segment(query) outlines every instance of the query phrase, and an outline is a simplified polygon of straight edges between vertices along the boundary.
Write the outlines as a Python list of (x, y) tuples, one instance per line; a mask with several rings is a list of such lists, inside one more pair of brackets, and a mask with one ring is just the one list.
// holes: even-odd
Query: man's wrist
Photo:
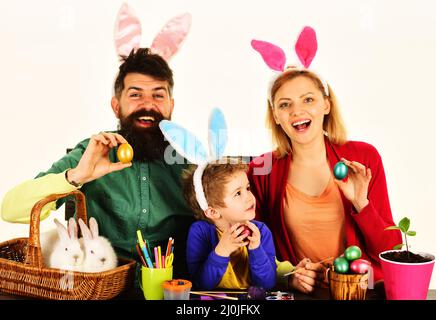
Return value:
[(78, 178), (77, 177), (74, 173), (75, 173), (74, 169), (68, 169), (65, 173), (65, 177), (68, 183), (74, 186), (75, 187), (80, 188), (83, 184), (83, 182)]

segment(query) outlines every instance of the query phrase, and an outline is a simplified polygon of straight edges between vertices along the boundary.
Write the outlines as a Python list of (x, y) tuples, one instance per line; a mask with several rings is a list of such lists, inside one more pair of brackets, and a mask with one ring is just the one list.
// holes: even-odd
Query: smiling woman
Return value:
[[(307, 69), (316, 53), (317, 47), (315, 31), (309, 27), (305, 27), (297, 40), (296, 52), (304, 67), (300, 68), (292, 67), (285, 69), (285, 57), (280, 48), (270, 43), (253, 40), (252, 46), (272, 69), (283, 71), (273, 81), (269, 94), (267, 116), (267, 122), (272, 132), (273, 139), (277, 146), (275, 150), (256, 159), (250, 164), (249, 177), (253, 193), (257, 199), (256, 218), (267, 223), (274, 236), (279, 259), (287, 260), (296, 265), (299, 271), (289, 277), (289, 285), (303, 292), (312, 292), (325, 275), (325, 265), (309, 261), (323, 261), (326, 257), (339, 256), (347, 246), (356, 245), (362, 247), (364, 257), (372, 262), (376, 279), (382, 279), (379, 253), (393, 246), (399, 238), (399, 233), (387, 235), (382, 230), (392, 222), (392, 217), (382, 162), (377, 150), (369, 144), (346, 140), (346, 133), (333, 90), (319, 75)], [(333, 178), (334, 165), (340, 160), (351, 169), (345, 182)], [(256, 170), (267, 162), (267, 158), (273, 160), (268, 174), (256, 174)]]

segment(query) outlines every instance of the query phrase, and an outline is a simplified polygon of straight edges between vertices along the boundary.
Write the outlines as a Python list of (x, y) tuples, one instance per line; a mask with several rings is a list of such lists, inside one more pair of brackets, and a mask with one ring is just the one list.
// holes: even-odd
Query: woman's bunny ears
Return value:
[[(185, 13), (174, 18), (167, 22), (165, 26), (161, 30), (154, 39), (150, 48), (152, 52), (161, 56), (168, 62), (173, 55), (178, 51), (189, 31), (191, 24), (191, 16), (189, 13)], [(128, 56), (133, 49), (137, 50), (140, 46), (141, 38), (141, 25), (139, 20), (130, 7), (124, 2), (118, 13), (115, 28), (114, 40), (116, 49), (119, 56)]]
[[(299, 36), (295, 45), (295, 51), (304, 69), (308, 69), (312, 62), (316, 54), (318, 46), (317, 43), (316, 33), (314, 29), (308, 26), (304, 27)], [(269, 42), (257, 40), (251, 40), (251, 46), (260, 53), (263, 59), (268, 66), (270, 68), (275, 71), (282, 72), (286, 71), (286, 63), (287, 61), (285, 52), (279, 47)], [(325, 93), (328, 97), (328, 87), (324, 80), (320, 77), (321, 82), (323, 83)]]
[(158, 124), (164, 136), (178, 153), (191, 162), (198, 165), (193, 178), (197, 201), (202, 210), (206, 210), (208, 206), (202, 185), (202, 175), (208, 163), (222, 157), (226, 148), (228, 139), (227, 131), (227, 127), (224, 115), (220, 109), (216, 108), (212, 110), (209, 122), (209, 131), (208, 135), (209, 153), (196, 136), (181, 126), (171, 121), (163, 120)]
[[(254, 49), (259, 52), (267, 65), (273, 70), (282, 72), (285, 70), (286, 60), (286, 56), (283, 50), (279, 47), (269, 42), (257, 40), (252, 40), (251, 44)], [(315, 30), (307, 26), (301, 32), (295, 45), (295, 50), (298, 57), (303, 66), (307, 69), (310, 65), (317, 52), (317, 42)]]

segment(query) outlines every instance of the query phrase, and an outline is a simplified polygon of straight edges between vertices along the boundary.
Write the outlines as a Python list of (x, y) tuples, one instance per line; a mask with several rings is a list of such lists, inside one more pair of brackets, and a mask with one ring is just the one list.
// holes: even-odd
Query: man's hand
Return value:
[(127, 143), (127, 141), (120, 135), (116, 133), (111, 133), (101, 132), (100, 134), (94, 135), (91, 138), (88, 145), (79, 162), (76, 168), (72, 169), (67, 172), (67, 181), (73, 181), (78, 184), (83, 184), (92, 181), (112, 172), (121, 170), (131, 166), (131, 162), (124, 164), (120, 162), (114, 163), (109, 160), (109, 151), (120, 143)]

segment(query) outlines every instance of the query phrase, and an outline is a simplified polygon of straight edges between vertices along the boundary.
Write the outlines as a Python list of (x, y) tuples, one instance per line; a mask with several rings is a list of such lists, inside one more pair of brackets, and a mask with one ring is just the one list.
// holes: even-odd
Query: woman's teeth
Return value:
[(292, 123), (292, 126), (297, 130), (302, 130), (306, 128), (310, 125), (311, 121), (312, 120), (303, 120), (301, 121), (297, 121), (299, 122)]

